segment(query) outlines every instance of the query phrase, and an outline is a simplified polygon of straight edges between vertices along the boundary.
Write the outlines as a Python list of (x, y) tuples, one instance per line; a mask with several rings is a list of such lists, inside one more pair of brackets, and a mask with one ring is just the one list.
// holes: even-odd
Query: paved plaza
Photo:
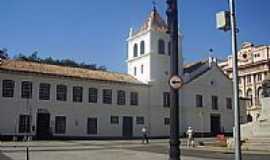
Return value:
[[(0, 160), (26, 160), (26, 146), (30, 146), (30, 160), (115, 160), (127, 160), (125, 159), (134, 160), (143, 160), (147, 159), (160, 160), (168, 160), (168, 140), (152, 140), (150, 144), (143, 144), (138, 140), (133, 140), (131, 141), (45, 141), (23, 142), (2, 142), (0, 146)], [(190, 149), (183, 146), (181, 148), (183, 160), (219, 160), (223, 159), (225, 160), (229, 160), (233, 159), (233, 153), (232, 151), (221, 148), (198, 147)], [(267, 156), (268, 152), (263, 152), (246, 151), (244, 154), (244, 160), (270, 160), (270, 154)]]

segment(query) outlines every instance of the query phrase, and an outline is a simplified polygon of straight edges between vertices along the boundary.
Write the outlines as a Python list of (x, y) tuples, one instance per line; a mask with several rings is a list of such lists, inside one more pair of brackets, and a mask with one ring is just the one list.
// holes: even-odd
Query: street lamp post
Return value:
[(173, 88), (173, 84), (174, 85), (182, 83), (178, 74), (179, 74), (178, 65), (178, 13), (177, 0), (167, 0), (167, 2), (168, 8), (166, 12), (167, 16), (168, 32), (170, 34), (171, 48), (172, 53), (170, 58), (170, 63), (171, 77), (176, 77), (174, 81), (173, 79), (175, 78), (171, 78), (171, 89), (170, 93), (171, 97), (170, 114), (170, 143), (169, 160), (180, 160), (180, 153), (179, 126), (179, 94), (178, 87)]
[(242, 159), (241, 152), (241, 142), (240, 123), (240, 115), (239, 98), (238, 73), (238, 64), (237, 45), (237, 30), (236, 25), (235, 6), (235, 0), (229, 0), (230, 2), (230, 13), (231, 27), (232, 45), (233, 63), (233, 79), (234, 97), (235, 113), (234, 115), (235, 117), (235, 158), (236, 160), (240, 160)]
[(234, 103), (234, 110), (235, 108), (234, 115), (234, 120), (235, 126), (234, 124), (235, 129), (234, 132), (235, 152), (235, 160), (240, 160), (242, 159), (241, 150), (241, 143), (240, 118), (239, 91), (238, 80), (239, 82), (238, 75), (238, 65), (237, 44), (237, 33), (238, 31), (236, 23), (235, 4), (235, 0), (229, 0), (230, 12), (227, 11), (218, 13), (217, 16), (217, 28), (225, 31), (230, 30), (231, 30), (232, 53), (233, 57), (233, 83)]

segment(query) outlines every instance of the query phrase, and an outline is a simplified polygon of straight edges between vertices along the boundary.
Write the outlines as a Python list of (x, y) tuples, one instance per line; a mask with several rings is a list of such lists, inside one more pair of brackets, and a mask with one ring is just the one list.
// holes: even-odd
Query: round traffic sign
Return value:
[(180, 89), (183, 85), (183, 81), (181, 77), (177, 75), (173, 75), (173, 77), (172, 75), (169, 81), (169, 83), (170, 87), (176, 90)]

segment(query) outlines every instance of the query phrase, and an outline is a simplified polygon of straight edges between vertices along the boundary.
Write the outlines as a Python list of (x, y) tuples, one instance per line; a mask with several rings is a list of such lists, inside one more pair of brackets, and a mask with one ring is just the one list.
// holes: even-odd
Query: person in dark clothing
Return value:
[(142, 143), (145, 143), (145, 141), (147, 145), (149, 143), (148, 134), (147, 136), (147, 131), (146, 127), (143, 127), (142, 130), (143, 138)]

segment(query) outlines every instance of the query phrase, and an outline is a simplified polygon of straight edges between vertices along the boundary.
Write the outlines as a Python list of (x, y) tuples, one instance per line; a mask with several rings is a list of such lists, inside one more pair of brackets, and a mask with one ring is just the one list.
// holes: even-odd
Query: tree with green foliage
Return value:
[(3, 59), (9, 59), (8, 50), (5, 48), (1, 49), (0, 50), (0, 58)]

